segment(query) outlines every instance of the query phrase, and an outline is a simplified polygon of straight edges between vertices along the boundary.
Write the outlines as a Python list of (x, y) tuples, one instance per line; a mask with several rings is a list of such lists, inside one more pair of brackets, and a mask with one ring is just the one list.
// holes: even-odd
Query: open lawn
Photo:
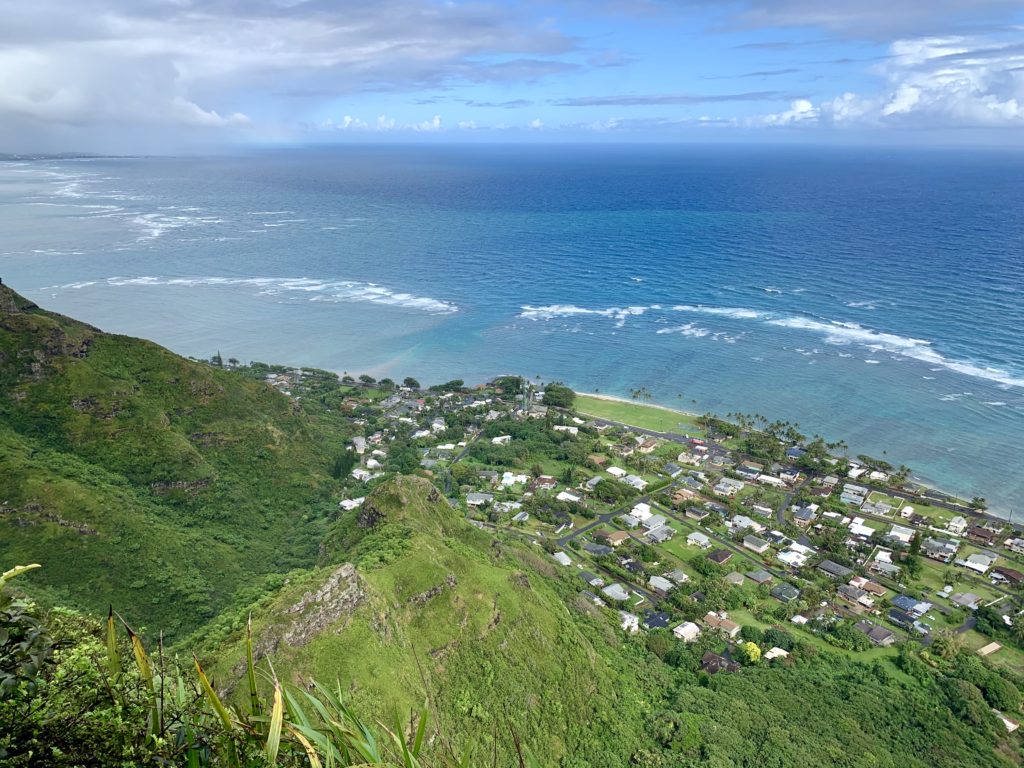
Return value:
[(694, 416), (662, 407), (612, 400), (586, 395), (576, 395), (575, 409), (582, 414), (661, 432), (672, 432), (693, 435), (700, 435), (704, 432), (698, 427)]

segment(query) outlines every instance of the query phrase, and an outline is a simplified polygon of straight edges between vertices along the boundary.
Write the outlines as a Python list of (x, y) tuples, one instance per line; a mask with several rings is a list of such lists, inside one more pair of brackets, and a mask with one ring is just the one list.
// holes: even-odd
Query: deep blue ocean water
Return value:
[(846, 439), (852, 449), (909, 464), (918, 477), (963, 495), (983, 495), (1004, 513), (1024, 500), (1024, 153), (981, 151), (599, 146), (595, 147), (366, 148), (266, 150), (231, 157), (52, 160), (0, 163), (0, 277), (40, 304), (114, 331), (152, 338), (182, 354), (255, 359), (431, 382), (459, 377), (474, 382), (506, 371), (561, 379), (576, 388), (622, 395), (645, 386), (658, 402), (687, 410), (746, 411), (800, 422), (805, 432)]

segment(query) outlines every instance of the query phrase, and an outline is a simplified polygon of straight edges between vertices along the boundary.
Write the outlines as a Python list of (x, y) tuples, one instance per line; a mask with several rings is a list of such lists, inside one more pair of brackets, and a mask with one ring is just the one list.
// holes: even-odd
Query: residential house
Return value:
[(719, 565), (724, 565), (732, 558), (733, 554), (731, 551), (724, 549), (717, 549), (707, 555), (708, 559)]
[(466, 503), (470, 506), (479, 507), (487, 505), (493, 501), (493, 494), (472, 492), (467, 494), (466, 499)]
[[(512, 522), (519, 523), (523, 523), (529, 520), (530, 516), (529, 513), (524, 510), (516, 513), (511, 519)], [(505, 505), (510, 506), (513, 504), (519, 504), (516, 502), (506, 502)]]
[(596, 491), (596, 488), (603, 478), (598, 475), (596, 475), (585, 482), (584, 487), (588, 492), (592, 492)]
[(953, 604), (969, 610), (976, 610), (982, 605), (982, 598), (975, 594), (970, 592), (954, 594), (950, 599)]
[(747, 578), (751, 579), (754, 583), (760, 585), (769, 583), (773, 580), (773, 576), (767, 571), (763, 569), (756, 570), (750, 571), (745, 574)]
[(890, 531), (886, 537), (892, 541), (899, 542), (900, 544), (909, 545), (915, 534), (913, 529), (895, 524), (893, 524)]
[(590, 542), (586, 542), (581, 545), (583, 549), (590, 554), (599, 557), (606, 556), (612, 553), (613, 549), (611, 547), (604, 545)]
[(887, 592), (886, 588), (876, 582), (861, 576), (856, 576), (850, 580), (849, 585), (860, 588), (875, 597), (880, 597), (885, 596)]
[(629, 534), (624, 531), (609, 531), (599, 530), (593, 534), (595, 539), (603, 540), (613, 547), (619, 546), (630, 538)]
[(618, 601), (624, 601), (629, 599), (629, 594), (623, 585), (619, 583), (613, 583), (603, 588), (601, 592), (611, 599)]
[(642, 520), (642, 525), (645, 529), (650, 530), (666, 525), (668, 521), (663, 515), (652, 515), (643, 521)]
[(652, 438), (647, 438), (638, 444), (637, 450), (642, 454), (646, 455), (654, 452), (658, 446), (658, 441)]
[(555, 496), (556, 500), (563, 502), (577, 504), (582, 501), (581, 497), (568, 491), (561, 491)]
[(588, 571), (582, 571), (577, 575), (586, 583), (590, 586), (598, 588), (604, 586), (605, 582), (601, 577)]
[(770, 593), (772, 597), (774, 597), (784, 603), (789, 603), (798, 598), (800, 593), (798, 589), (791, 585), (785, 582), (781, 582), (773, 587)]
[(630, 473), (623, 478), (623, 482), (637, 490), (642, 491), (646, 489), (648, 483), (640, 477)]
[(620, 515), (618, 519), (623, 526), (631, 530), (639, 527), (641, 523), (639, 519), (630, 514)]
[(615, 466), (610, 466), (605, 471), (613, 477), (617, 479), (624, 478), (628, 473), (627, 471), (619, 467)]
[(675, 529), (668, 525), (662, 525), (647, 532), (647, 538), (654, 544), (661, 544), (671, 539), (676, 533)]
[(671, 478), (675, 478), (683, 472), (682, 467), (675, 463), (669, 462), (662, 467), (662, 472)]
[(966, 519), (962, 516), (956, 516), (947, 523), (946, 528), (950, 533), (956, 536), (962, 536), (966, 531), (968, 524)]
[(997, 541), (999, 534), (995, 531), (993, 531), (988, 528), (978, 525), (973, 525), (966, 532), (966, 537), (971, 540), (984, 546), (991, 546)]
[(736, 672), (740, 670), (740, 665), (718, 654), (709, 651), (701, 658), (700, 669), (710, 675), (713, 675), (722, 672)]
[(511, 435), (500, 435), (502, 436), (497, 436), (491, 439), (491, 443), (495, 445), (505, 445), (510, 443), (512, 439)]
[(339, 506), (346, 511), (350, 511), (361, 506), (365, 499), (365, 496), (352, 499), (346, 499), (339, 502)]
[(708, 612), (703, 619), (703, 623), (710, 629), (720, 632), (732, 640), (739, 635), (741, 628), (739, 624), (730, 620), (725, 612)]
[(755, 533), (760, 533), (766, 530), (765, 526), (746, 516), (737, 514), (730, 519), (727, 523), (730, 530), (736, 531), (751, 530)]
[(477, 472), (479, 478), (492, 486), (498, 483), (500, 476), (498, 472), (489, 470)]
[(858, 613), (863, 610), (874, 608), (874, 600), (865, 590), (848, 584), (842, 584), (837, 589), (837, 597), (843, 600), (851, 606)]
[(581, 590), (580, 595), (595, 605), (599, 607), (603, 607), (606, 605), (605, 601), (592, 592), (588, 590)]
[(687, 536), (687, 544), (695, 545), (702, 549), (708, 549), (711, 545), (711, 541), (708, 535), (698, 531), (695, 531)]
[(794, 524), (805, 529), (812, 524), (818, 517), (818, 513), (819, 505), (815, 504), (809, 504), (797, 508), (793, 507), (793, 520)]
[(535, 479), (531, 486), (532, 490), (552, 490), (557, 487), (557, 481), (553, 476), (541, 475)]
[(1005, 541), (1005, 546), (1011, 551), (1018, 554), (1024, 554), (1024, 538), (1012, 538)]
[(675, 569), (663, 575), (678, 585), (684, 584), (690, 580), (688, 574), (680, 569)]
[(770, 547), (770, 543), (756, 536), (748, 535), (743, 538), (743, 546), (746, 548), (759, 554), (765, 553)]
[(708, 517), (709, 513), (707, 510), (696, 507), (688, 507), (685, 512), (685, 516), (690, 519), (694, 520), (698, 522), (702, 521)]
[(893, 607), (910, 615), (915, 619), (919, 619), (925, 614), (933, 608), (932, 603), (918, 599), (906, 594), (902, 594), (895, 597), (890, 601)]
[(781, 477), (765, 474), (759, 474), (756, 480), (763, 485), (768, 485), (768, 486), (781, 489), (786, 487), (786, 482)]
[(697, 494), (692, 489), (685, 487), (679, 487), (674, 490), (672, 496), (672, 502), (674, 506), (679, 506), (695, 498)]
[(660, 596), (665, 597), (676, 586), (673, 582), (661, 576), (652, 576), (648, 581), (649, 588)]
[(725, 581), (732, 586), (741, 587), (744, 582), (744, 575), (734, 571), (727, 574), (724, 578)]
[(668, 628), (671, 618), (668, 612), (660, 611), (646, 613), (643, 624), (646, 629), (650, 630)]
[(867, 635), (872, 644), (878, 647), (887, 647), (893, 645), (896, 639), (896, 635), (892, 631), (866, 620), (861, 620), (854, 625), (856, 629)]
[(841, 493), (840, 500), (844, 503), (858, 507), (862, 506), (869, 492), (867, 488), (849, 483), (845, 484)]
[(715, 494), (731, 498), (746, 486), (742, 481), (727, 477), (723, 477), (713, 489)]
[(933, 538), (933, 537), (923, 539), (921, 550), (924, 555), (929, 558), (940, 562), (947, 563), (951, 562), (954, 558), (959, 548), (959, 542), (951, 540)]
[(886, 617), (890, 622), (899, 627), (908, 630), (914, 629), (916, 619), (908, 613), (897, 608), (891, 608)]
[(564, 425), (554, 425), (553, 428), (554, 431), (566, 433), (572, 436), (577, 436), (579, 431), (578, 427), (574, 426)]
[(1024, 574), (1019, 571), (1002, 566), (997, 566), (992, 569), (991, 578), (996, 581), (1016, 587), (1024, 582)]
[(987, 573), (992, 567), (998, 558), (992, 553), (974, 553), (964, 559), (955, 561), (955, 564), (969, 569), (981, 574)]
[(553, 554), (553, 558), (560, 564), (564, 566), (568, 566), (572, 564), (572, 561), (568, 555), (564, 551), (560, 551)]
[(830, 560), (824, 560), (816, 567), (821, 571), (833, 579), (846, 579), (853, 575), (853, 571), (849, 568)]
[(700, 637), (701, 633), (700, 627), (696, 624), (690, 621), (686, 621), (672, 629), (675, 637), (686, 643), (694, 642)]

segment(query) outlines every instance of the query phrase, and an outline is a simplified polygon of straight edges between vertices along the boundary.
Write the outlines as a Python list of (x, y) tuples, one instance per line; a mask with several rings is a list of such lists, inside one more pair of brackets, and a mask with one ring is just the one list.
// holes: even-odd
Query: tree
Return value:
[(373, 377), (366, 374), (359, 375), (359, 381), (363, 384), (368, 386), (376, 383), (376, 379)]
[(761, 651), (759, 647), (756, 643), (747, 641), (740, 644), (737, 648), (737, 656), (741, 663), (745, 665), (753, 665), (758, 663), (761, 659)]
[(930, 649), (942, 658), (947, 660), (955, 658), (964, 647), (964, 639), (962, 635), (950, 630), (941, 630), (933, 634), (933, 640)]
[(331, 469), (331, 476), (336, 479), (340, 479), (346, 477), (354, 469), (356, 462), (356, 454), (352, 451), (345, 448), (336, 458)]
[(421, 386), (419, 381), (412, 377), (407, 377), (403, 379), (403, 386), (410, 389), (414, 389), (418, 390)]
[(542, 401), (544, 405), (565, 408), (572, 408), (575, 401), (575, 392), (569, 388), (560, 383), (550, 383), (545, 388), (544, 395)]
[(223, 367), (223, 359), (219, 350), (215, 355), (211, 357), (210, 361), (211, 365), (221, 368)]

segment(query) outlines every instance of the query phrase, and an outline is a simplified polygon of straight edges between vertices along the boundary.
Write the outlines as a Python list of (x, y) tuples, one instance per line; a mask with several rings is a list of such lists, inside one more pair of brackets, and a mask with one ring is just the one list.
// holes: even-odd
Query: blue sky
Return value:
[(735, 0), (611, 0), (548, 2), (371, 0), (0, 0), (0, 80), (0, 151), (157, 151), (225, 145), (375, 141), (733, 141), (1024, 144), (1024, 5), (1017, 0)]

